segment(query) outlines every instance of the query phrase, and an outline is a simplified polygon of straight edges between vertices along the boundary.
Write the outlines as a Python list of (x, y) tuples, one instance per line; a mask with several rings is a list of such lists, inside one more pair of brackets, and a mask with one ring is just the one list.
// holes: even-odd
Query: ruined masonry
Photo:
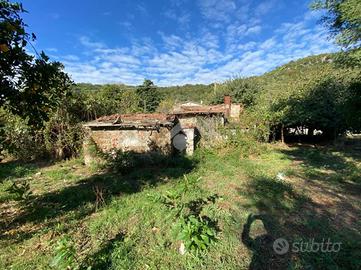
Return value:
[(86, 137), (84, 141), (84, 159), (86, 164), (90, 164), (95, 157), (90, 148), (91, 144), (95, 144), (99, 151), (108, 152), (114, 149), (124, 151), (131, 151), (137, 153), (159, 153), (163, 155), (170, 155), (176, 152), (184, 153), (188, 155), (192, 155), (195, 148), (202, 139), (213, 140), (217, 140), (219, 136), (217, 129), (230, 121), (239, 121), (241, 110), (240, 104), (232, 104), (230, 96), (225, 96), (224, 100), (224, 104), (207, 106), (195, 103), (187, 103), (176, 106), (170, 114), (162, 114), (158, 113), (148, 114), (117, 114), (101, 117), (91, 122), (84, 124), (86, 131)]

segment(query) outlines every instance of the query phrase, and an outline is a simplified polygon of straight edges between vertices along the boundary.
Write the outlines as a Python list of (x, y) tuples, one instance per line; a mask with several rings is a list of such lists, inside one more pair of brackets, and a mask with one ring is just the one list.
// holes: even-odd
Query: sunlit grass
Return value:
[[(279, 146), (270, 146), (260, 154), (244, 157), (235, 151), (229, 155), (208, 150), (198, 151), (193, 159), (196, 165), (189, 171), (187, 163), (170, 163), (164, 167), (146, 167), (123, 174), (100, 172), (95, 174), (87, 169), (79, 159), (44, 166), (24, 164), (1, 164), (3, 181), (0, 185), (1, 210), (3, 219), (1, 227), (0, 269), (10, 269), (48, 268), (54, 253), (54, 245), (63, 235), (69, 235), (74, 241), (79, 258), (83, 265), (92, 265), (95, 270), (111, 267), (118, 269), (155, 269), (161, 267), (165, 269), (248, 269), (250, 265), (261, 265), (270, 261), (261, 249), (257, 249), (258, 240), (267, 235), (292, 239), (329, 236), (338, 239), (344, 237), (345, 251), (335, 258), (320, 254), (297, 254), (291, 258), (282, 258), (274, 263), (281, 267), (284, 262), (293, 265), (294, 269), (303, 269), (310, 266), (326, 269), (349, 269), (358, 263), (357, 246), (353, 239), (360, 239), (360, 221), (349, 219), (360, 214), (359, 194), (349, 192), (349, 188), (360, 189), (360, 159), (356, 152), (325, 148), (321, 150), (309, 148)], [(188, 252), (182, 256), (178, 251), (180, 243), (176, 235), (176, 227), (179, 221), (175, 218), (167, 207), (151, 198), (179, 188), (183, 181), (183, 173), (190, 177), (200, 178), (201, 189), (190, 190), (184, 200), (191, 200), (217, 194), (216, 203), (203, 206), (201, 213), (216, 221), (219, 229), (218, 240), (203, 254), (196, 256)], [(34, 193), (27, 203), (16, 201), (8, 189), (12, 182), (20, 178), (29, 178)], [(261, 214), (264, 219), (254, 222), (250, 233), (255, 242), (256, 248), (251, 250), (240, 238), (250, 214)], [(95, 185), (101, 188), (106, 201), (96, 209)], [(346, 251), (351, 261), (343, 259)], [(339, 218), (332, 222), (336, 212)], [(321, 256), (322, 260), (316, 260), (315, 256)], [(336, 200), (334, 196), (340, 196), (341, 200)], [(4, 171), (10, 176), (4, 178)]]

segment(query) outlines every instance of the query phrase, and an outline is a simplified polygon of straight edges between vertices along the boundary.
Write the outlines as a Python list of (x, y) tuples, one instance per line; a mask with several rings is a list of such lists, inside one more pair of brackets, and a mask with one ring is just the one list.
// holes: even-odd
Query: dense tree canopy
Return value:
[[(3, 107), (29, 121), (30, 125), (41, 126), (44, 120), (48, 119), (49, 112), (58, 104), (63, 95), (67, 95), (67, 90), (71, 84), (69, 77), (62, 71), (63, 67), (61, 63), (57, 62), (51, 62), (44, 52), (37, 53), (30, 43), (36, 39), (35, 34), (30, 34), (25, 31), (27, 26), (19, 15), (25, 11), (20, 3), (12, 3), (7, 0), (0, 0), (0, 106)], [(30, 46), (35, 52), (36, 56), (30, 55), (27, 50)]]
[(329, 29), (332, 36), (336, 38), (336, 43), (346, 49), (345, 53), (338, 55), (338, 59), (341, 63), (356, 66), (361, 66), (361, 51), (360, 47), (361, 43), (361, 1), (357, 0), (318, 0), (312, 3), (312, 8), (326, 11), (326, 14), (322, 17), (322, 21)]
[(233, 102), (237, 103), (241, 103), (246, 108), (254, 105), (256, 98), (259, 94), (260, 90), (260, 86), (259, 86), (256, 78), (252, 77), (250, 78), (237, 78), (226, 81), (224, 84), (219, 85), (215, 85), (215, 88), (210, 98), (210, 103), (223, 103), (224, 95), (230, 95)]
[(343, 134), (346, 130), (355, 131), (359, 131), (360, 124), (359, 117), (353, 117), (356, 115), (361, 115), (361, 106), (356, 105), (360, 103), (361, 90), (358, 86), (361, 80), (360, 70), (356, 68), (339, 68), (335, 67), (332, 61), (332, 55), (319, 55), (305, 58), (285, 65), (258, 78), (259, 85), (262, 85), (263, 90), (257, 97), (256, 105), (249, 109), (257, 120), (267, 126), (271, 131), (273, 127), (303, 127), (311, 130), (316, 129), (321, 130), (326, 137), (333, 138), (337, 135)]
[(263, 75), (249, 78), (239, 78), (228, 81), (218, 87), (212, 96), (211, 102), (222, 103), (224, 94), (230, 94), (235, 102), (241, 102), (246, 109), (242, 119), (242, 125), (249, 128), (253, 127), (260, 138), (267, 140), (275, 131), (278, 138), (281, 128), (302, 128), (312, 131), (317, 129), (322, 131), (325, 138), (333, 138), (338, 135), (343, 135), (346, 131), (361, 132), (361, 126), (361, 76), (360, 69), (356, 67), (348, 68), (334, 65), (334, 54), (324, 54), (322, 55), (308, 57), (291, 62)]

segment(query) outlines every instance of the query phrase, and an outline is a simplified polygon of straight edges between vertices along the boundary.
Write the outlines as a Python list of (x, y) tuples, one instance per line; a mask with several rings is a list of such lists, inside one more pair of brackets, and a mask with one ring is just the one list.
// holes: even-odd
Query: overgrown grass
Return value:
[[(180, 158), (161, 163), (146, 165), (124, 172), (101, 171), (93, 172), (86, 168), (79, 159), (53, 164), (0, 163), (0, 204), (1, 210), (0, 269), (48, 269), (56, 254), (56, 250), (67, 246), (76, 252), (77, 264), (82, 268), (90, 266), (94, 269), (360, 269), (361, 257), (358, 250), (361, 239), (361, 215), (360, 191), (361, 161), (359, 153), (351, 148), (338, 149), (330, 147), (317, 148), (302, 146), (289, 147), (277, 145), (262, 145), (256, 155), (244, 155), (241, 148), (198, 151), (191, 159)], [(182, 256), (179, 251), (182, 240), (177, 236), (181, 219), (169, 205), (161, 200), (153, 199), (162, 196), (170, 198), (184, 186), (184, 174), (189, 179), (200, 179), (199, 187), (188, 190), (181, 200), (189, 209), (210, 220), (217, 232), (216, 241), (205, 251), (198, 253), (188, 251)], [(284, 255), (276, 255), (272, 248), (273, 241), (280, 237), (291, 241), (329, 239), (343, 242), (339, 253), (288, 253)], [(28, 179), (32, 195), (26, 203), (15, 199), (8, 189), (12, 182), (21, 178)], [(247, 145), (247, 149), (258, 147)]]

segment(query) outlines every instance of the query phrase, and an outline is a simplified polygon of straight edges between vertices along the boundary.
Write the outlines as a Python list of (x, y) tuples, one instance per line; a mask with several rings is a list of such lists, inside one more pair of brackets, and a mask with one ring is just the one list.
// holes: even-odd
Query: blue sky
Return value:
[(295, 0), (262, 0), (258, 1), (234, 0), (154, 0), (150, 1), (124, 0), (53, 1), (45, 0), (22, 0), (23, 4), (28, 13), (23, 16), (30, 29), (38, 38), (34, 46), (39, 50), (44, 50), (52, 59), (63, 62), (66, 70), (75, 82), (140, 84), (145, 77), (152, 80), (158, 85), (180, 85), (188, 83), (206, 83), (219, 82), (238, 76), (259, 75), (289, 61), (311, 55), (338, 50), (327, 37), (327, 31), (318, 22), (320, 13), (308, 10), (309, 1)]

